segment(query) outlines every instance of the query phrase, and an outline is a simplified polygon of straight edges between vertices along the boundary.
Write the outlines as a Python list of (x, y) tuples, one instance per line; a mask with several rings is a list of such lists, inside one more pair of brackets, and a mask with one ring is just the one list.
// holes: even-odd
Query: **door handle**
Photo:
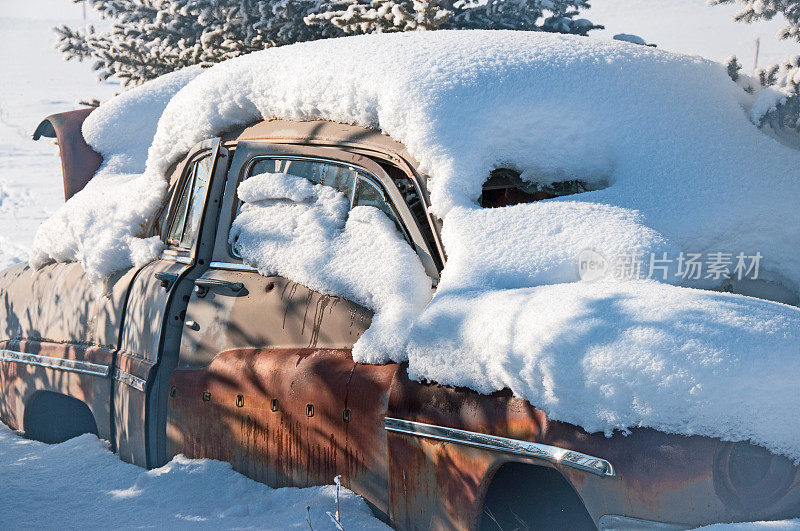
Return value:
[(161, 287), (169, 290), (172, 285), (178, 278), (176, 274), (167, 273), (161, 272), (156, 272), (154, 275), (156, 279), (158, 279), (161, 283)]
[(199, 278), (195, 280), (196, 291), (199, 296), (204, 296), (207, 291), (214, 288), (227, 289), (233, 292), (238, 292), (242, 290), (244, 286), (242, 282), (233, 282), (215, 279)]

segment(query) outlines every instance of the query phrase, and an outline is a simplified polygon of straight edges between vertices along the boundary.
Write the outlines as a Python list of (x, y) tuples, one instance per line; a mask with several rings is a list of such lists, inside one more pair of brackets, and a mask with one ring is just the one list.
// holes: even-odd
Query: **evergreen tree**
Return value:
[(483, 4), (475, 1), (433, 0), (373, 0), (367, 3), (357, 0), (327, 1), (322, 11), (304, 18), (308, 24), (319, 25), (329, 24), (347, 33), (370, 33), (441, 29), (508, 29), (542, 31), (586, 35), (591, 29), (603, 28), (584, 19), (575, 19), (580, 9), (589, 7), (588, 0), (489, 0)]
[[(756, 77), (762, 87), (774, 87), (787, 95), (786, 101), (763, 117), (761, 123), (770, 125), (774, 129), (790, 129), (800, 133), (800, 55), (794, 55), (781, 62), (756, 71)], [(709, 5), (728, 4), (739, 4), (743, 8), (733, 17), (736, 22), (750, 23), (763, 20), (771, 20), (778, 15), (782, 15), (788, 23), (780, 29), (776, 36), (779, 39), (789, 39), (800, 43), (800, 0), (708, 0)], [(728, 61), (728, 71), (734, 81), (738, 81), (740, 66), (733, 56)]]
[(85, 0), (102, 18), (111, 22), (109, 31), (100, 31), (91, 26), (75, 29), (65, 26), (54, 28), (58, 36), (57, 47), (67, 59), (94, 60), (94, 67), (102, 80), (115, 75), (125, 85), (135, 85), (189, 65), (210, 65), (233, 57), (269, 47), (354, 33), (389, 32), (454, 28), (516, 29), (581, 34), (600, 27), (584, 19), (576, 19), (579, 9), (588, 7), (588, 0), (492, 0), (480, 5), (472, 0), (374, 0), (368, 3), (349, 0)]
[(99, 32), (92, 26), (76, 29), (65, 26), (54, 28), (58, 36), (57, 47), (68, 59), (95, 59), (94, 67), (102, 80), (115, 75), (125, 85), (135, 85), (189, 65), (208, 65), (257, 50), (277, 45), (337, 35), (335, 28), (308, 26), (302, 21), (305, 16), (320, 10), (321, 0), (85, 0), (102, 18), (112, 21), (109, 32)]

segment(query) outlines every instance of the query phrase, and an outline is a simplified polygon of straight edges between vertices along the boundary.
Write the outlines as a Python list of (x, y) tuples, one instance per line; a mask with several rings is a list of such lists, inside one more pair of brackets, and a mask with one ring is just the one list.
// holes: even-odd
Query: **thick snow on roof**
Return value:
[[(449, 257), (435, 298), (411, 327), (409, 348), (395, 355), (355, 353), (360, 361), (408, 357), (412, 376), (487, 391), (508, 387), (552, 415), (596, 431), (646, 425), (677, 433), (699, 433), (734, 440), (748, 439), (800, 459), (800, 428), (773, 429), (778, 419), (791, 417), (800, 405), (795, 385), (800, 376), (799, 309), (737, 295), (697, 291), (687, 287), (780, 293), (780, 300), (796, 301), (800, 290), (800, 178), (800, 155), (761, 133), (748, 118), (750, 98), (728, 78), (723, 65), (633, 44), (543, 33), (456, 31), (354, 37), (299, 44), (244, 56), (207, 69), (176, 92), (162, 114), (149, 152), (144, 183), (163, 182), (163, 171), (198, 141), (259, 119), (330, 120), (378, 128), (404, 144), (429, 176), (433, 212), (443, 218), (443, 239)], [(79, 258), (95, 279), (143, 258), (156, 247), (138, 244), (129, 219), (147, 219), (163, 199), (164, 185), (140, 187), (139, 218), (117, 214), (108, 204), (131, 202), (109, 182), (97, 185), (91, 202), (76, 196), (40, 231), (33, 262)], [(533, 184), (579, 179), (602, 189), (556, 200), (485, 210), (475, 204), (490, 170), (499, 167), (514, 168)], [(610, 260), (627, 256), (670, 258), (658, 282), (633, 279), (580, 282), (577, 257), (587, 250)], [(680, 275), (685, 255), (760, 257), (758, 283), (728, 282), (723, 275)], [(253, 242), (250, 260), (262, 270), (274, 270), (281, 250)], [(133, 105), (146, 90), (171, 92), (174, 84), (159, 80), (126, 94)], [(92, 115), (84, 128), (93, 132), (115, 111), (108, 103)], [(330, 292), (348, 296), (341, 283), (316, 278)], [(122, 155), (126, 146), (99, 147), (106, 159)], [(102, 241), (116, 246), (116, 255), (91, 247)], [(110, 230), (97, 210), (117, 221)], [(251, 225), (239, 219), (237, 229), (246, 233)], [(107, 238), (74, 236), (97, 231)]]

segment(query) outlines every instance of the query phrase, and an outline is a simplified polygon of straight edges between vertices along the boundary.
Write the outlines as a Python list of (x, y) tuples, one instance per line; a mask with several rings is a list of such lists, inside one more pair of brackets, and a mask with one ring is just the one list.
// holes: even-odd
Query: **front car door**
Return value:
[[(422, 245), (402, 219), (403, 199), (382, 167), (369, 157), (333, 148), (279, 145), (254, 142), (239, 142), (231, 165), (211, 265), (197, 280), (188, 305), (177, 370), (173, 373), (168, 418), (169, 453), (230, 461), (238, 471), (275, 486), (291, 485), (300, 486), (330, 483), (335, 475), (344, 474), (346, 484), (370, 484), (371, 488), (360, 491), (384, 513), (387, 509), (385, 436), (374, 445), (352, 445), (347, 434), (364, 430), (383, 435), (381, 415), (359, 415), (368, 408), (381, 409), (379, 401), (353, 405), (347, 391), (357, 369), (351, 355), (352, 345), (370, 324), (371, 312), (355, 303), (317, 292), (281, 276), (264, 277), (241, 261), (228, 241), (229, 228), (239, 209), (235, 191), (241, 181), (260, 172), (288, 173), (334, 187), (349, 197), (352, 205), (368, 204), (384, 211), (396, 224), (412, 246)], [(387, 387), (396, 366), (380, 367)], [(376, 385), (374, 395), (382, 393)]]

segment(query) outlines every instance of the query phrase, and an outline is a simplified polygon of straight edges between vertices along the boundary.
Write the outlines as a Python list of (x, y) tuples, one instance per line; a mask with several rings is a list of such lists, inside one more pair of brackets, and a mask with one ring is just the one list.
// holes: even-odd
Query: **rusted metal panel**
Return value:
[(0, 275), (0, 295), (2, 302), (0, 309), (0, 322), (4, 324), (3, 339), (33, 339), (43, 341), (88, 344), (93, 344), (97, 311), (97, 300), (80, 263), (55, 263), (34, 271), (26, 264), (19, 264), (8, 269)]
[(346, 460), (343, 478), (345, 486), (365, 497), (382, 514), (389, 516), (389, 470), (387, 438), (383, 423), (388, 408), (389, 392), (391, 385), (399, 366), (394, 363), (383, 365), (372, 365), (356, 364), (348, 385), (345, 406), (349, 413), (350, 421), (344, 425), (346, 446), (345, 451)]
[(210, 289), (201, 296), (198, 292), (192, 293), (186, 312), (186, 320), (196, 324), (194, 328), (185, 328), (181, 342), (180, 360), (182, 365), (202, 366), (210, 362), (219, 353), (227, 350), (245, 348), (310, 348), (343, 349), (350, 348), (370, 323), (371, 313), (358, 305), (340, 298), (322, 294), (282, 277), (263, 277), (256, 272), (236, 271), (211, 268), (201, 278), (242, 284), (243, 288), (236, 292), (226, 289)]
[[(709, 437), (671, 435), (651, 429), (634, 429), (627, 435), (616, 433), (611, 438), (598, 433), (590, 434), (573, 425), (549, 420), (540, 410), (506, 392), (485, 396), (469, 390), (411, 382), (401, 370), (395, 379), (390, 398), (389, 415), (393, 417), (545, 444), (580, 452), (608, 460), (617, 470), (613, 478), (597, 476), (559, 464), (554, 467), (571, 483), (596, 523), (603, 514), (619, 514), (657, 521), (697, 525), (719, 521), (764, 519), (800, 511), (800, 495), (797, 474), (793, 472), (793, 485), (784, 491), (780, 501), (755, 508), (745, 508), (727, 503), (717, 493), (714, 482), (715, 454), (722, 443)], [(449, 526), (469, 528), (478, 525), (480, 514), (474, 511), (493, 472), (504, 462), (517, 461), (541, 466), (554, 466), (536, 459), (522, 459), (445, 442), (425, 440), (410, 436), (391, 434), (389, 438), (389, 448), (392, 518), (400, 527)]]
[(93, 340), (96, 345), (101, 345), (116, 349), (119, 345), (120, 330), (123, 320), (126, 300), (131, 281), (138, 271), (137, 267), (115, 273), (106, 281), (107, 293), (103, 296), (97, 298), (96, 321), (96, 326), (93, 336)]
[(63, 181), (65, 201), (84, 188), (100, 166), (103, 158), (87, 144), (82, 134), (81, 128), (83, 123), (94, 108), (86, 108), (67, 112), (50, 115), (41, 122), (34, 133), (33, 139), (37, 140), (41, 137), (57, 138), (62, 164)]
[[(114, 419), (114, 441), (118, 456), (124, 461), (146, 467), (147, 463), (145, 421), (147, 398), (143, 390), (124, 382), (119, 377), (115, 383), (112, 403)], [(150, 361), (134, 356), (123, 353), (117, 355), (116, 369), (144, 382), (150, 379), (155, 364)]]
[(205, 369), (178, 369), (172, 374), (167, 431), (169, 452), (173, 454), (182, 453), (190, 457), (207, 457), (231, 462), (236, 470), (273, 486), (330, 484), (334, 476), (345, 472), (346, 424), (343, 419), (347, 385), (355, 365), (347, 351), (303, 349), (249, 349), (228, 351), (219, 355)]
[[(141, 269), (136, 275), (130, 285), (130, 291), (125, 309), (124, 327), (120, 345), (120, 352), (155, 363), (158, 357), (163, 325), (171, 290), (164, 288), (160, 279), (155, 276), (159, 273), (173, 275), (177, 279), (188, 268), (186, 264), (165, 260), (156, 260)], [(173, 321), (181, 320), (173, 316)]]
[(401, 529), (471, 529), (478, 525), (481, 503), (492, 470), (503, 460), (499, 454), (473, 448), (396, 434), (388, 434), (389, 481), (391, 510), (391, 519), (394, 525)]
[[(2, 396), (0, 403), (0, 420), (15, 429), (22, 429), (25, 406), (37, 391), (49, 391), (70, 396), (82, 401), (88, 406), (94, 417), (100, 437), (107, 438), (111, 436), (109, 402), (111, 382), (109, 377), (68, 370), (61, 368), (8, 361), (0, 361), (0, 392)], [(0, 349), (33, 354), (53, 359), (59, 359), (90, 363), (99, 367), (111, 367), (114, 352), (106, 348), (89, 346), (31, 341), (0, 341)]]
[(387, 447), (383, 421), (388, 403), (388, 393), (397, 365), (370, 366), (354, 364), (349, 349), (242, 349), (223, 352), (204, 369), (178, 369), (172, 374), (167, 431), (170, 454), (182, 453), (191, 457), (207, 457), (231, 462), (236, 470), (273, 486), (302, 486), (329, 484), (335, 475), (341, 475), (343, 484), (363, 496), (379, 514), (388, 515)]
[(234, 140), (238, 142), (257, 141), (269, 141), (283, 144), (330, 145), (345, 148), (355, 147), (370, 150), (390, 160), (399, 161), (407, 161), (415, 167), (419, 164), (408, 153), (405, 146), (377, 130), (326, 121), (315, 121), (301, 122), (285, 120), (271, 120), (269, 121), (260, 121), (245, 128), (232, 131), (226, 135), (225, 140)]
[(163, 287), (156, 273), (166, 273), (174, 276), (177, 281), (185, 271), (188, 265), (167, 260), (156, 260), (141, 269), (133, 279), (125, 308), (124, 328), (122, 332), (116, 367), (118, 372), (112, 400), (115, 425), (115, 441), (118, 455), (125, 461), (144, 467), (148, 467), (148, 434), (147, 429), (149, 400), (147, 394), (148, 386), (155, 374), (154, 370), (163, 354), (160, 349), (171, 348), (174, 356), (175, 344), (163, 348), (162, 340), (165, 328), (169, 326), (182, 326), (183, 322), (179, 311), (172, 312), (168, 305), (172, 291), (176, 289), (174, 285), (167, 288)]

